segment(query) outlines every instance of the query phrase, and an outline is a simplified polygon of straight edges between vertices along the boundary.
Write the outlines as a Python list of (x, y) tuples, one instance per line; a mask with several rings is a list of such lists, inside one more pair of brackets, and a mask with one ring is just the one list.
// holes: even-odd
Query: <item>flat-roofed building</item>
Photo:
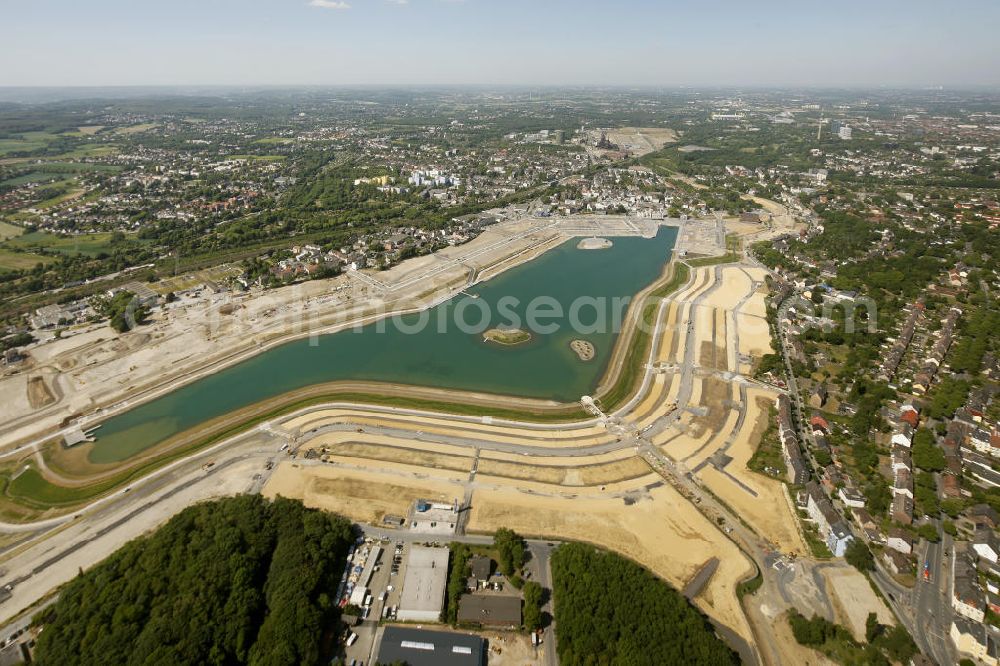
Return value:
[(400, 602), (397, 614), (398, 620), (425, 622), (438, 622), (444, 605), (450, 551), (446, 548), (433, 548), (415, 545), (410, 548), (404, 578)]
[(484, 627), (500, 629), (518, 629), (521, 625), (521, 598), (512, 596), (484, 595), (476, 595), (466, 594), (461, 597), (459, 602), (458, 621), (462, 623), (468, 623), (479, 624)]
[(375, 663), (383, 664), (404, 663), (410, 666), (485, 666), (486, 662), (485, 640), (479, 637), (466, 634), (416, 629), (405, 627), (391, 626), (385, 628), (379, 645)]

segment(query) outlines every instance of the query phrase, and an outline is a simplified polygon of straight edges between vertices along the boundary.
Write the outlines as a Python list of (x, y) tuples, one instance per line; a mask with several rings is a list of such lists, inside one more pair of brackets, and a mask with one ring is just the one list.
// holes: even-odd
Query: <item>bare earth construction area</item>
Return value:
[[(608, 398), (581, 405), (545, 404), (541, 401), (505, 399), (510, 415), (490, 416), (498, 397), (437, 390), (400, 391), (410, 399), (376, 406), (359, 404), (366, 387), (344, 387), (341, 400), (302, 401), (292, 412), (255, 419), (242, 415), (208, 441), (191, 436), (149, 456), (161, 468), (140, 485), (101, 494), (100, 482), (113, 489), (144, 468), (133, 460), (119, 470), (77, 467), (64, 455), (20, 453), (19, 462), (38, 478), (31, 483), (53, 496), (47, 509), (24, 514), (37, 522), (6, 527), (21, 536), (3, 558), (10, 575), (33, 570), (50, 545), (44, 535), (104, 525), (101, 536), (44, 566), (44, 574), (28, 574), (2, 608), (7, 617), (35, 602), (44, 592), (73, 576), (81, 563), (106, 551), (111, 542), (157, 522), (180, 504), (168, 488), (183, 485), (183, 500), (243, 490), (290, 497), (375, 525), (388, 515), (404, 515), (415, 498), (455, 502), (465, 507), (460, 530), (487, 533), (503, 525), (533, 537), (590, 541), (629, 556), (692, 595), (693, 601), (736, 640), (768, 650), (770, 627), (744, 608), (735, 591), (771, 553), (807, 555), (784, 484), (746, 469), (777, 390), (749, 378), (750, 358), (771, 351), (764, 311), (764, 269), (743, 263), (690, 268), (676, 263), (635, 302), (599, 394)], [(514, 256), (536, 256), (541, 238), (549, 245), (563, 239), (558, 228), (539, 227), (539, 221), (521, 221), (525, 242), (515, 254), (494, 261), (480, 273), (500, 270)], [(148, 520), (120, 521), (128, 498), (158, 507)], [(768, 582), (766, 616), (790, 605)], [(405, 264), (395, 278), (402, 283), (423, 281), (417, 268)], [(462, 270), (449, 282), (442, 273), (445, 290), (459, 289), (467, 282)], [(583, 361), (595, 351), (582, 339), (572, 348)], [(580, 218), (569, 221), (574, 231), (594, 223)], [(652, 330), (636, 326), (637, 317), (648, 317)], [(132, 363), (131, 358), (110, 356), (106, 363)], [(332, 293), (327, 289), (310, 297), (315, 303)], [(244, 309), (260, 312), (258, 302), (243, 302)], [(364, 304), (353, 303), (350, 310), (364, 316)], [(82, 512), (75, 507), (102, 496)], [(632, 234), (633, 219), (619, 228)], [(80, 522), (66, 512), (75, 510), (84, 517)], [(610, 395), (624, 385), (620, 399)]]

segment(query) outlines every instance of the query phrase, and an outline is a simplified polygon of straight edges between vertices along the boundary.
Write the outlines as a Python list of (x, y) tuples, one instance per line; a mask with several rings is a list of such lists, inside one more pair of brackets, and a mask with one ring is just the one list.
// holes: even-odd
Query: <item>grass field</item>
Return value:
[(48, 182), (63, 180), (63, 177), (58, 173), (35, 171), (8, 179), (0, 182), (0, 185), (13, 186), (18, 186), (30, 183), (50, 183)]
[(735, 253), (729, 252), (723, 255), (714, 257), (706, 257), (688, 260), (687, 263), (694, 268), (728, 263), (732, 263), (740, 260), (741, 255)]
[(76, 503), (87, 499), (95, 494), (91, 488), (84, 488), (82, 492), (77, 489), (53, 485), (44, 479), (38, 471), (32, 467), (24, 471), (11, 481), (8, 486), (7, 492), (10, 496), (48, 505), (56, 506)]
[(70, 236), (60, 236), (45, 232), (37, 231), (7, 241), (7, 246), (11, 248), (28, 250), (42, 248), (67, 254), (83, 254), (89, 256), (95, 256), (100, 253), (110, 251), (111, 233), (100, 233)]
[(76, 132), (68, 132), (65, 134), (72, 136), (87, 136), (94, 135), (106, 127), (102, 125), (91, 125), (89, 126), (82, 126), (78, 127)]
[(54, 159), (61, 160), (72, 160), (90, 157), (99, 157), (111, 155), (118, 152), (118, 146), (111, 144), (99, 144), (97, 145), (83, 145), (71, 151), (55, 156)]
[(58, 138), (58, 135), (46, 132), (25, 132), (16, 138), (0, 139), (0, 156), (16, 152), (29, 151), (34, 151), (46, 147), (49, 143)]
[(118, 172), (122, 170), (122, 167), (115, 165), (92, 163), (76, 162), (54, 161), (50, 161), (38, 164), (35, 168), (41, 172), (64, 173), (97, 172)]
[(8, 239), (16, 237), (22, 234), (24, 230), (22, 227), (4, 222), (0, 220), (0, 241), (8, 240)]
[(255, 143), (262, 144), (267, 144), (278, 145), (292, 143), (293, 139), (281, 137), (269, 137), (256, 140)]
[(0, 247), (0, 272), (29, 269), (34, 267), (38, 263), (48, 264), (54, 260), (49, 257), (29, 253), (13, 252)]
[(231, 155), (226, 159), (239, 160), (275, 162), (286, 160), (286, 156), (282, 155), (259, 155), (242, 154), (238, 155)]
[(741, 239), (736, 234), (730, 234), (726, 236), (726, 243), (727, 251), (724, 255), (712, 257), (705, 257), (687, 260), (687, 263), (693, 267), (702, 267), (735, 262), (740, 260), (742, 256), (741, 245)]
[(28, 507), (40, 508), (72, 506), (96, 498), (130, 479), (130, 475), (121, 475), (96, 484), (78, 487), (66, 487), (49, 483), (32, 465), (7, 484), (6, 493), (9, 499)]
[(34, 208), (43, 210), (55, 207), (67, 202), (80, 196), (86, 191), (82, 188), (74, 187), (75, 183), (74, 178), (59, 182), (60, 186), (65, 187), (63, 193), (35, 204)]
[(116, 128), (114, 131), (115, 134), (124, 135), (134, 134), (144, 132), (154, 128), (158, 126), (158, 123), (145, 123), (127, 127)]

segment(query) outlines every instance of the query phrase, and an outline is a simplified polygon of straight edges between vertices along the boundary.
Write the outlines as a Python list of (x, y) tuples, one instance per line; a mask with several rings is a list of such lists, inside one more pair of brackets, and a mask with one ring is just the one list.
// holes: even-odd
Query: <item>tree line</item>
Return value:
[(342, 517), (305, 508), (301, 503), (280, 498), (271, 502), (254, 494), (190, 506), (153, 534), (128, 543), (109, 558), (76, 578), (61, 591), (58, 601), (34, 619), (44, 626), (37, 643), (36, 662), (44, 664), (251, 664), (259, 666), (327, 663), (340, 616), (335, 594), (354, 535), (350, 523)]
[(717, 637), (707, 619), (674, 588), (642, 567), (616, 554), (599, 550), (585, 544), (567, 543), (553, 551), (551, 562), (559, 662), (565, 666), (615, 664), (650, 665), (692, 663), (715, 664), (739, 664), (736, 653)]

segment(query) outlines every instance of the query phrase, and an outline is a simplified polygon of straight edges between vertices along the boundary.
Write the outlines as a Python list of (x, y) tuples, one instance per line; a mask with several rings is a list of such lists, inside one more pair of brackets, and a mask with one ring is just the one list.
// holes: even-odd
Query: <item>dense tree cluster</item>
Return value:
[(817, 650), (841, 663), (864, 664), (875, 666), (887, 665), (891, 662), (906, 663), (919, 651), (906, 629), (899, 625), (891, 627), (879, 624), (874, 614), (869, 615), (866, 624), (866, 636), (867, 644), (858, 643), (847, 629), (818, 616), (808, 619), (793, 609), (787, 617), (797, 643)]
[(525, 562), (527, 550), (525, 540), (512, 530), (505, 528), (499, 528), (494, 535), (494, 546), (497, 551), (499, 568), (502, 573), (509, 578), (522, 568)]
[(559, 659), (564, 666), (610, 664), (650, 665), (692, 663), (715, 664), (738, 663), (737, 656), (714, 633), (710, 624), (679, 592), (644, 568), (616, 554), (600, 551), (588, 545), (572, 543), (562, 545), (553, 553), (551, 564), (554, 582), (554, 598)]
[(453, 624), (457, 623), (457, 618), (460, 598), (465, 591), (469, 572), (469, 560), (473, 553), (467, 544), (452, 541), (450, 545), (450, 566), (445, 607), (443, 621)]
[(105, 561), (75, 579), (61, 591), (58, 601), (36, 620), (46, 625), (38, 641), (36, 660), (43, 664), (237, 664), (272, 665), (325, 663), (323, 640), (335, 629), (340, 614), (334, 597), (353, 535), (350, 523), (341, 517), (305, 508), (301, 503), (280, 498), (271, 503), (254, 494), (191, 506), (150, 536), (130, 542)]
[(543, 604), (544, 591), (540, 584), (534, 581), (530, 581), (524, 584), (523, 593), (524, 598), (523, 619), (524, 628), (529, 631), (533, 631), (539, 628), (542, 624), (542, 613), (541, 609)]
[[(970, 382), (958, 379), (952, 376), (944, 376), (938, 385), (934, 387), (931, 400), (927, 407), (927, 415), (932, 418), (951, 418), (957, 409), (964, 404), (971, 386)], [(975, 366), (978, 367), (978, 359)]]
[(35, 341), (35, 338), (29, 333), (21, 332), (19, 333), (15, 333), (0, 340), (0, 352), (14, 348), (27, 345)]
[(853, 539), (849, 543), (845, 553), (845, 558), (847, 562), (861, 571), (870, 571), (875, 569), (874, 558), (870, 550), (865, 542), (859, 539)]
[(970, 317), (961, 320), (960, 327), (960, 335), (950, 356), (950, 365), (954, 371), (959, 372), (977, 373), (981, 367), (983, 358), (986, 351), (997, 348), (995, 332), (1000, 325), (1000, 311), (994, 307), (983, 307), (972, 313)]
[(928, 472), (936, 472), (941, 471), (947, 466), (943, 450), (936, 443), (933, 433), (925, 428), (921, 428), (914, 432), (912, 450), (912, 461), (919, 468)]
[(120, 333), (130, 330), (136, 326), (143, 323), (148, 313), (148, 309), (138, 303), (135, 299), (135, 295), (128, 291), (122, 290), (110, 298), (102, 296), (93, 298), (91, 302), (94, 308), (100, 315), (109, 319), (110, 326), (116, 331)]

